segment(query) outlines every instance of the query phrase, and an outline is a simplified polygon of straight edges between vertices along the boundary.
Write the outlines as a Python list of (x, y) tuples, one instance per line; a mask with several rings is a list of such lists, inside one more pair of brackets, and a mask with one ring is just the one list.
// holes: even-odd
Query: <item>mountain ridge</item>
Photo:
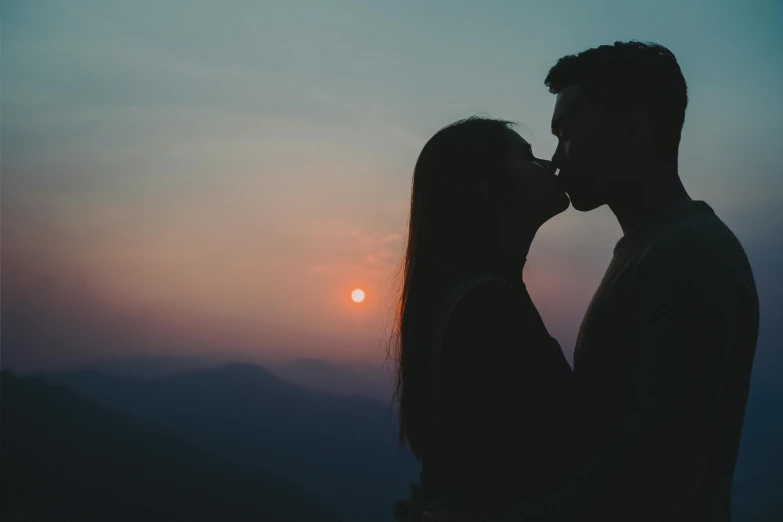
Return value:
[(79, 520), (84, 521), (189, 520), (196, 521), (227, 520), (273, 520), (296, 522), (315, 520), (335, 522), (343, 519), (337, 509), (297, 484), (282, 478), (221, 459), (156, 430), (151, 425), (134, 421), (128, 416), (100, 406), (60, 385), (50, 384), (35, 377), (19, 377), (9, 372), (0, 373), (2, 394), (3, 436), (1, 450), (3, 465), (0, 474), (0, 510), (3, 520)]
[(74, 371), (45, 375), (47, 381), (66, 385), (75, 392), (151, 425), (230, 461), (243, 463), (256, 469), (268, 471), (298, 483), (336, 504), (349, 520), (390, 520), (393, 503), (406, 495), (408, 486), (418, 475), (418, 466), (409, 454), (396, 446), (395, 418), (390, 406), (376, 399), (359, 395), (347, 396), (312, 390), (286, 381), (268, 369), (248, 363), (230, 363), (217, 368), (200, 369), (159, 378), (116, 377), (89, 371)]

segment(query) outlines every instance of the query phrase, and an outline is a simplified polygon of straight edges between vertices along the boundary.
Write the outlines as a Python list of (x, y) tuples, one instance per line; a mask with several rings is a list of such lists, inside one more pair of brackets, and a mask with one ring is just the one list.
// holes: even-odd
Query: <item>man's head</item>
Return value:
[(549, 71), (544, 83), (557, 98), (552, 121), (552, 131), (560, 140), (552, 162), (560, 171), (560, 178), (576, 210), (588, 211), (611, 202), (613, 198), (629, 196), (628, 192), (654, 180), (639, 177), (676, 175), (679, 143), (688, 99), (686, 82), (674, 55), (662, 45), (636, 42), (617, 42), (561, 58)]

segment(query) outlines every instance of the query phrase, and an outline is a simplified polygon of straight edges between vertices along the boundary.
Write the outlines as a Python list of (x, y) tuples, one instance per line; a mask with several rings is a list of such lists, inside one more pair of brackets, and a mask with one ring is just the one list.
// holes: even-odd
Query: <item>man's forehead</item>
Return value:
[(558, 93), (553, 114), (552, 121), (553, 123), (564, 116), (571, 114), (578, 109), (581, 102), (582, 92), (582, 87), (579, 85), (568, 85)]

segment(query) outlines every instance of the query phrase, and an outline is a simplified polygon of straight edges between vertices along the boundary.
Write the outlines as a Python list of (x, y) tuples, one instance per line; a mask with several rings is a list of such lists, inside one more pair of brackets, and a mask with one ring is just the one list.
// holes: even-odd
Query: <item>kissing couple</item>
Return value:
[[(758, 334), (759, 306), (752, 270), (740, 242), (706, 202), (692, 199), (680, 179), (678, 152), (688, 99), (686, 82), (675, 56), (664, 46), (631, 41), (605, 45), (559, 59), (543, 81), (556, 98), (550, 127), (559, 144), (551, 160), (540, 159), (508, 121), (474, 117), (445, 126), (425, 144), (414, 169), (408, 233), (392, 348), (397, 367), (395, 400), (399, 414), (399, 439), (421, 463), (425, 506), (418, 518), (435, 521), (729, 521), (732, 481)], [(571, 369), (557, 341), (550, 335), (526, 289), (523, 270), (533, 240), (540, 227), (570, 207), (584, 213), (608, 204), (623, 232), (581, 324)]]

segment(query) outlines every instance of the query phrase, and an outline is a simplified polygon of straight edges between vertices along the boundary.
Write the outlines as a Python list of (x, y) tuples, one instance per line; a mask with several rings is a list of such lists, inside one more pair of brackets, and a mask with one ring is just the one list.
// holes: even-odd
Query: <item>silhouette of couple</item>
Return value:
[[(705, 202), (691, 200), (678, 175), (678, 149), (688, 100), (686, 82), (673, 53), (658, 44), (618, 42), (559, 59), (544, 82), (556, 99), (551, 125), (560, 142), (551, 161), (539, 160), (508, 122), (484, 118), (461, 120), (442, 129), (425, 144), (414, 170), (408, 237), (394, 346), (398, 369), (399, 438), (422, 463), (421, 481), (428, 500), (424, 520), (615, 521), (729, 521), (733, 475), (757, 337), (759, 315), (757, 294), (749, 262), (738, 240)], [(624, 233), (589, 306), (578, 335), (572, 371), (557, 342), (549, 334), (525, 288), (521, 272), (538, 227), (567, 209), (569, 204), (583, 213), (608, 204)]]

